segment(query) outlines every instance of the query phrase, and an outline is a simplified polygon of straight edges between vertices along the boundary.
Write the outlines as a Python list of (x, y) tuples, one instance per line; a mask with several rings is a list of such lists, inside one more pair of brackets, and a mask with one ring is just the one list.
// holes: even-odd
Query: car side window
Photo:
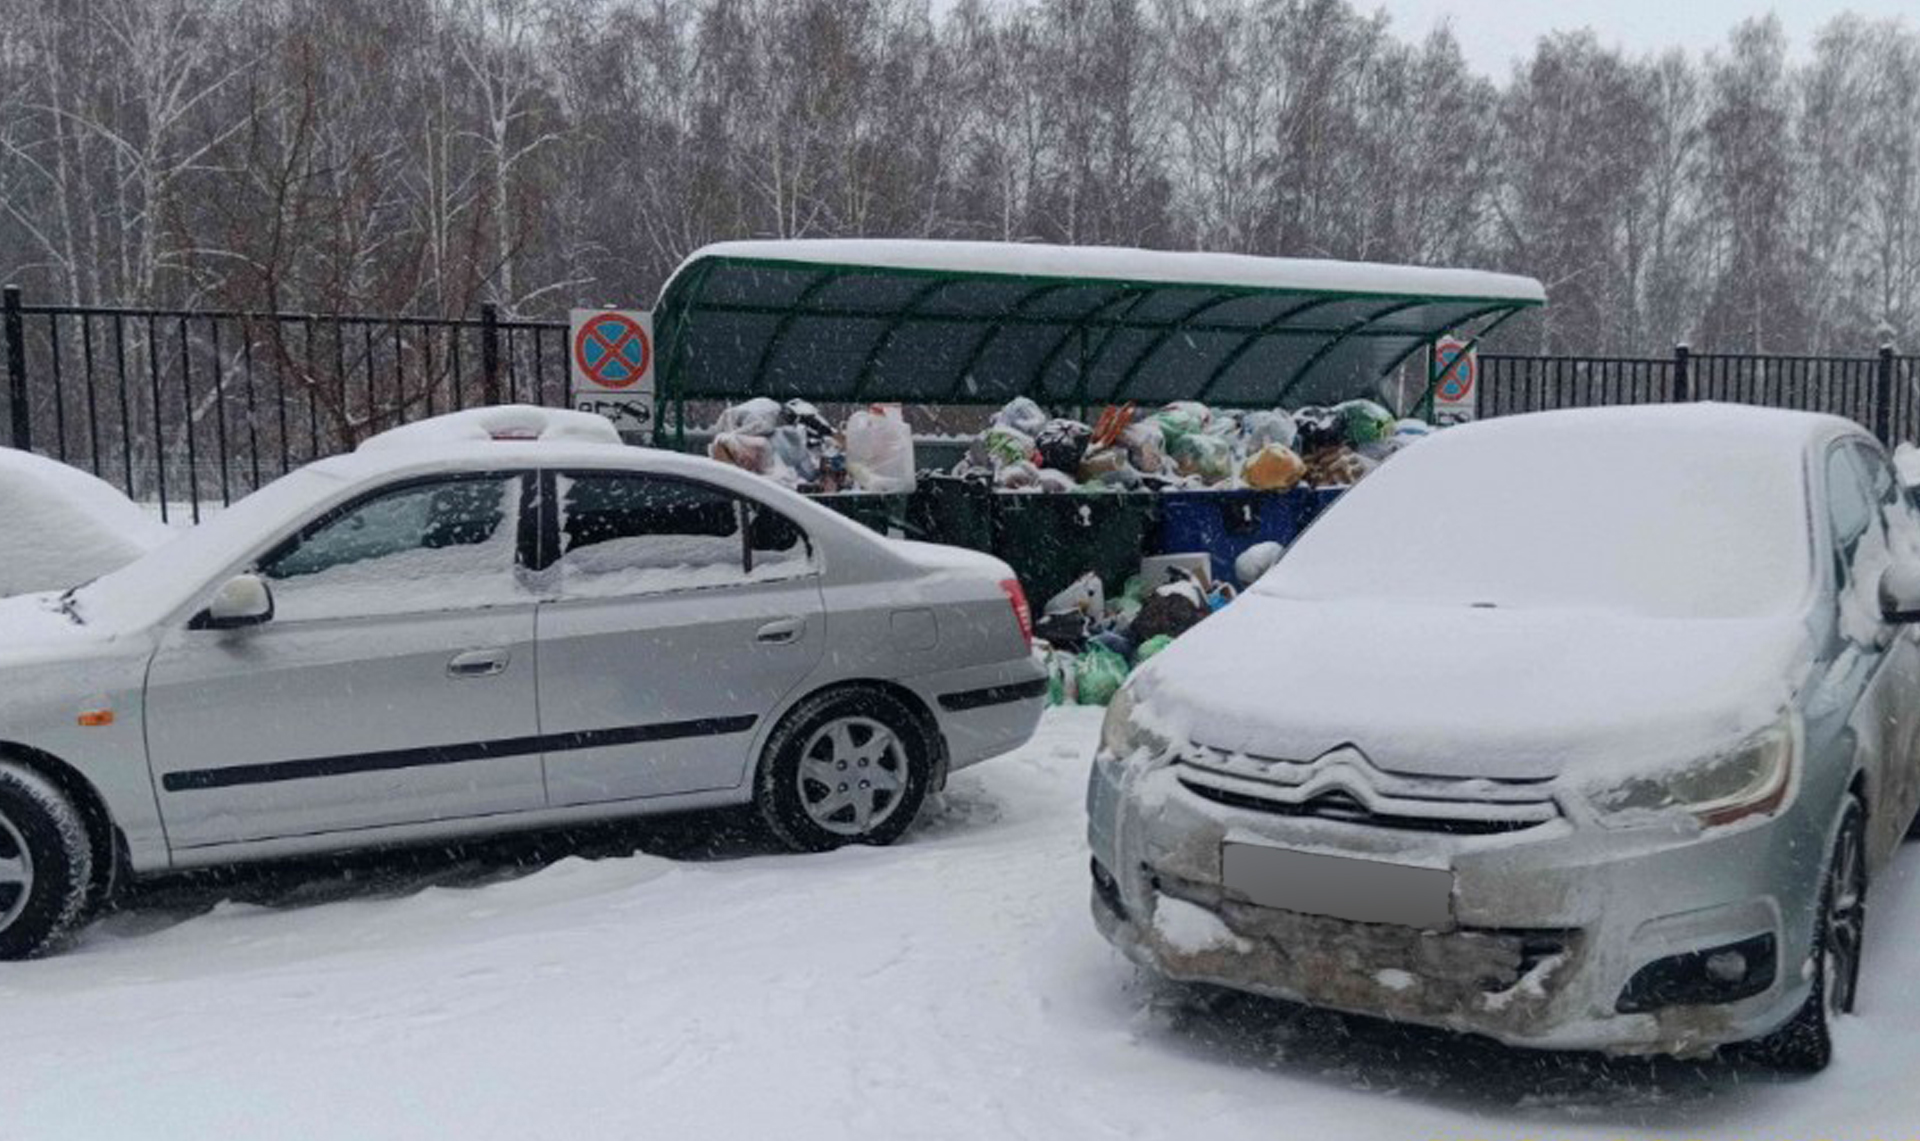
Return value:
[(1844, 581), (1849, 563), (1860, 540), (1868, 529), (1875, 511), (1875, 502), (1850, 447), (1837, 447), (1828, 451), (1826, 469), (1826, 490), (1827, 512), (1840, 572)]
[(697, 481), (621, 473), (557, 475), (558, 558), (547, 573), (557, 575), (559, 592), (569, 596), (606, 597), (725, 586), (804, 573), (811, 569), (811, 553), (805, 534), (789, 520), (758, 503)]
[(1896, 491), (1890, 486), (1883, 489), (1870, 461), (1878, 458), (1860, 446), (1850, 443), (1829, 449), (1827, 460), (1827, 504), (1833, 543), (1839, 626), (1844, 637), (1863, 646), (1875, 644), (1884, 625), (1878, 601), (1879, 579), (1889, 563), (1888, 526), (1882, 514), (1889, 505), (1880, 492), (1893, 497), (1892, 508), (1900, 511)]
[(514, 576), (518, 542), (521, 477), (490, 475), (415, 482), (362, 500), (315, 522), (263, 559), (258, 569), (272, 583), (277, 620), (354, 617), (497, 605), (523, 598)]

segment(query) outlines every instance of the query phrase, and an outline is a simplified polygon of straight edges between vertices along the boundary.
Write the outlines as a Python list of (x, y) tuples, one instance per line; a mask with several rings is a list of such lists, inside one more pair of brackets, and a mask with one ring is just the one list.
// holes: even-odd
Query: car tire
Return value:
[(880, 689), (856, 688), (825, 692), (804, 700), (785, 717), (769, 739), (756, 779), (755, 805), (766, 824), (782, 843), (797, 851), (822, 852), (850, 844), (887, 845), (898, 839), (912, 823), (929, 791), (937, 748), (921, 717), (902, 698)]
[(0, 760), (0, 961), (35, 957), (54, 947), (81, 920), (92, 882), (92, 852), (85, 826), (78, 811), (57, 788), (31, 769)]
[(1823, 1070), (1832, 1062), (1832, 1021), (1855, 1009), (1866, 912), (1866, 867), (1865, 812), (1857, 798), (1850, 798), (1826, 869), (1814, 934), (1812, 990), (1803, 1006), (1785, 1026), (1753, 1044), (1759, 1060), (1781, 1072), (1812, 1074)]

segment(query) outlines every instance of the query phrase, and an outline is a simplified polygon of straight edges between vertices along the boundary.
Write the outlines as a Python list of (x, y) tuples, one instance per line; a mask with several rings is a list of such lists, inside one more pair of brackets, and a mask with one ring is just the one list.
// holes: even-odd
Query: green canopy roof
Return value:
[(1296, 406), (1380, 393), (1385, 380), (1420, 347), (1453, 330), (1472, 336), (1521, 310), (1545, 304), (1544, 290), (1534, 279), (1479, 271), (1095, 247), (939, 241), (834, 240), (720, 243), (694, 252), (671, 277), (655, 310), (663, 400), (771, 398), (997, 405), (1021, 394), (1053, 406), (1194, 399), (1224, 406)]

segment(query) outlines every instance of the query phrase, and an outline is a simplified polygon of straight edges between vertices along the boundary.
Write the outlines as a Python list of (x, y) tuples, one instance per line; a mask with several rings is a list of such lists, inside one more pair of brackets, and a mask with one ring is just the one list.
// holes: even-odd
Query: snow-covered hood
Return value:
[(1137, 677), (1135, 695), (1164, 727), (1203, 745), (1260, 756), (1308, 760), (1350, 743), (1382, 769), (1418, 775), (1543, 780), (1580, 770), (1655, 766), (1711, 753), (1770, 723), (1792, 701), (1809, 662), (1810, 636), (1802, 618), (1790, 614), (1758, 619), (1652, 619), (1589, 611), (1482, 608), (1293, 600), (1249, 594), (1180, 639)]
[(59, 592), (51, 592), (0, 598), (0, 669), (34, 666), (67, 660), (90, 647), (112, 640), (113, 634), (104, 624), (76, 622), (61, 609)]

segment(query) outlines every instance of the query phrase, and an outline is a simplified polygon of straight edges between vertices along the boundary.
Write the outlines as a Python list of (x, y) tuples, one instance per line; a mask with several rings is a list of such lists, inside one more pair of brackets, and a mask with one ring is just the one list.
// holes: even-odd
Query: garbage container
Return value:
[(910, 496), (902, 494), (887, 494), (864, 492), (838, 492), (812, 496), (815, 502), (884, 535), (900, 537), (910, 534), (907, 519)]
[(993, 495), (993, 552), (1014, 569), (1037, 609), (1087, 571), (1097, 572), (1109, 594), (1117, 593), (1137, 570), (1152, 526), (1153, 495), (1100, 491), (1060, 493), (1001, 493)]
[(1167, 492), (1160, 496), (1158, 525), (1153, 544), (1155, 554), (1207, 553), (1215, 582), (1235, 582), (1234, 563), (1239, 554), (1264, 541), (1291, 544), (1321, 510), (1320, 493), (1304, 487), (1282, 492), (1247, 490), (1202, 490)]
[(987, 552), (993, 552), (993, 488), (984, 481), (923, 473), (907, 506), (906, 529), (909, 537)]

